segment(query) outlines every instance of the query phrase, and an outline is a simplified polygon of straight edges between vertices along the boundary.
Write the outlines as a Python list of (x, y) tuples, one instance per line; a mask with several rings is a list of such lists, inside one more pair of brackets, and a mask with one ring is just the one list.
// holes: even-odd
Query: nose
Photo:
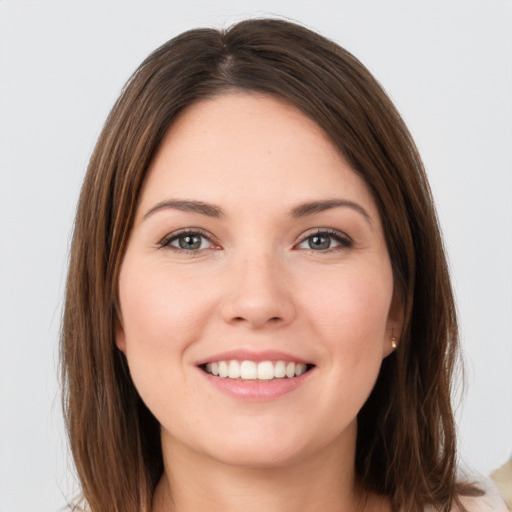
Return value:
[(222, 314), (224, 321), (231, 324), (245, 325), (252, 329), (258, 329), (270, 327), (279, 327), (289, 324), (295, 316), (295, 309), (291, 287), (287, 275), (274, 259), (267, 255), (254, 255), (250, 258), (244, 258), (231, 269), (228, 280), (227, 294), (222, 306)]

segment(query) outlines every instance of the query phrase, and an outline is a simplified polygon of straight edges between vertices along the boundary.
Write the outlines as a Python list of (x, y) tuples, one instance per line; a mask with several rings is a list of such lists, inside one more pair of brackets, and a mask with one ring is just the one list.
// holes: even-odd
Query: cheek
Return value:
[(188, 391), (185, 355), (188, 347), (198, 340), (208, 316), (208, 301), (201, 286), (186, 286), (191, 283), (185, 276), (169, 275), (169, 271), (162, 267), (149, 264), (137, 265), (127, 258), (123, 264), (119, 280), (119, 296), (123, 325), (120, 330), (125, 346), (124, 350), (133, 381), (143, 401), (159, 420), (162, 420), (162, 412), (172, 408), (168, 397), (172, 395), (177, 406), (189, 399), (187, 395)]
[[(338, 279), (332, 273), (327, 284), (320, 293), (310, 294), (306, 299), (306, 310), (310, 311), (318, 320), (319, 326), (329, 331), (330, 337), (344, 339), (362, 339), (368, 334), (368, 343), (375, 339), (377, 334), (380, 342), (386, 328), (392, 295), (392, 278), (377, 272), (354, 272), (341, 274)], [(374, 336), (369, 336), (373, 332)]]
[(208, 316), (208, 304), (201, 286), (190, 286), (190, 280), (185, 276), (169, 275), (169, 270), (162, 266), (149, 264), (139, 265), (128, 257), (123, 264), (119, 280), (119, 296), (123, 325), (120, 330), (124, 345), (124, 351), (133, 381), (142, 399), (159, 420), (161, 412), (168, 407), (170, 394), (180, 403), (187, 400), (187, 389), (186, 382), (188, 375), (185, 369), (187, 348), (198, 339)]
[(378, 265), (360, 271), (332, 273), (323, 293), (310, 294), (305, 304), (304, 314), (309, 316), (315, 329), (314, 336), (322, 341), (325, 357), (330, 361), (333, 380), (338, 383), (340, 389), (359, 389), (361, 393), (360, 400), (365, 400), (377, 377), (390, 334), (388, 330), (388, 316), (391, 303), (393, 286), (391, 270)]
[(208, 317), (207, 312), (212, 301), (206, 292), (206, 288), (198, 285), (197, 281), (192, 282), (184, 276), (171, 275), (164, 269), (147, 266), (143, 268), (132, 268), (128, 260), (121, 273), (119, 287), (120, 301), (127, 347), (128, 351), (136, 345), (154, 350), (165, 352), (172, 348), (176, 351), (182, 345), (192, 341)]

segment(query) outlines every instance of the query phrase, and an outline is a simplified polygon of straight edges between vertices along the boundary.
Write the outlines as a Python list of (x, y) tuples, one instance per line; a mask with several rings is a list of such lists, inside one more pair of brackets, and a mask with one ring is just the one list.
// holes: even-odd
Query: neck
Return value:
[(237, 511), (254, 512), (264, 510), (268, 512), (315, 512), (319, 511), (354, 512), (367, 509), (372, 499), (365, 500), (357, 488), (354, 467), (355, 445), (355, 429), (351, 443), (345, 442), (327, 446), (320, 452), (300, 457), (277, 466), (253, 467), (228, 464), (196, 452), (163, 436), (164, 458), (164, 473), (156, 489), (152, 512), (190, 512), (200, 510), (212, 512), (233, 512)]

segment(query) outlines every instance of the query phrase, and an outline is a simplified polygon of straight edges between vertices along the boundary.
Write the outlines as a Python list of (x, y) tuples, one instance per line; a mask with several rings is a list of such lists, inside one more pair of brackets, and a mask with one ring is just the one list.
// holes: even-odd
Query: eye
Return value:
[(177, 251), (196, 252), (207, 249), (214, 248), (214, 245), (208, 236), (198, 231), (180, 231), (182, 232), (172, 234), (163, 239), (159, 244), (160, 247), (166, 247)]
[(345, 235), (337, 231), (319, 230), (318, 231), (306, 237), (297, 247), (303, 249), (318, 251), (326, 251), (347, 248), (351, 247), (354, 243)]

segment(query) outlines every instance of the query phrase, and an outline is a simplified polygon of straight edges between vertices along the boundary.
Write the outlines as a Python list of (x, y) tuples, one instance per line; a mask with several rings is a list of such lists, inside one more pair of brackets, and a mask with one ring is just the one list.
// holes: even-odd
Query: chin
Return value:
[(219, 454), (216, 450), (216, 453), (211, 455), (219, 462), (227, 465), (250, 469), (267, 469), (287, 467), (300, 459), (304, 455), (301, 448), (297, 446), (282, 445), (278, 446), (272, 443), (264, 444), (259, 442), (250, 444), (245, 443), (241, 444), (231, 444), (228, 449)]
[(332, 451), (334, 445), (338, 443), (339, 437), (333, 432), (312, 432), (305, 429), (294, 430), (288, 422), (286, 426), (278, 422), (277, 424), (260, 425), (258, 429), (251, 430), (247, 429), (243, 430), (239, 429), (224, 432), (221, 438), (209, 439), (207, 446), (203, 444), (201, 451), (212, 459), (221, 463), (242, 468), (267, 469), (289, 467), (302, 461), (314, 458), (325, 450)]

